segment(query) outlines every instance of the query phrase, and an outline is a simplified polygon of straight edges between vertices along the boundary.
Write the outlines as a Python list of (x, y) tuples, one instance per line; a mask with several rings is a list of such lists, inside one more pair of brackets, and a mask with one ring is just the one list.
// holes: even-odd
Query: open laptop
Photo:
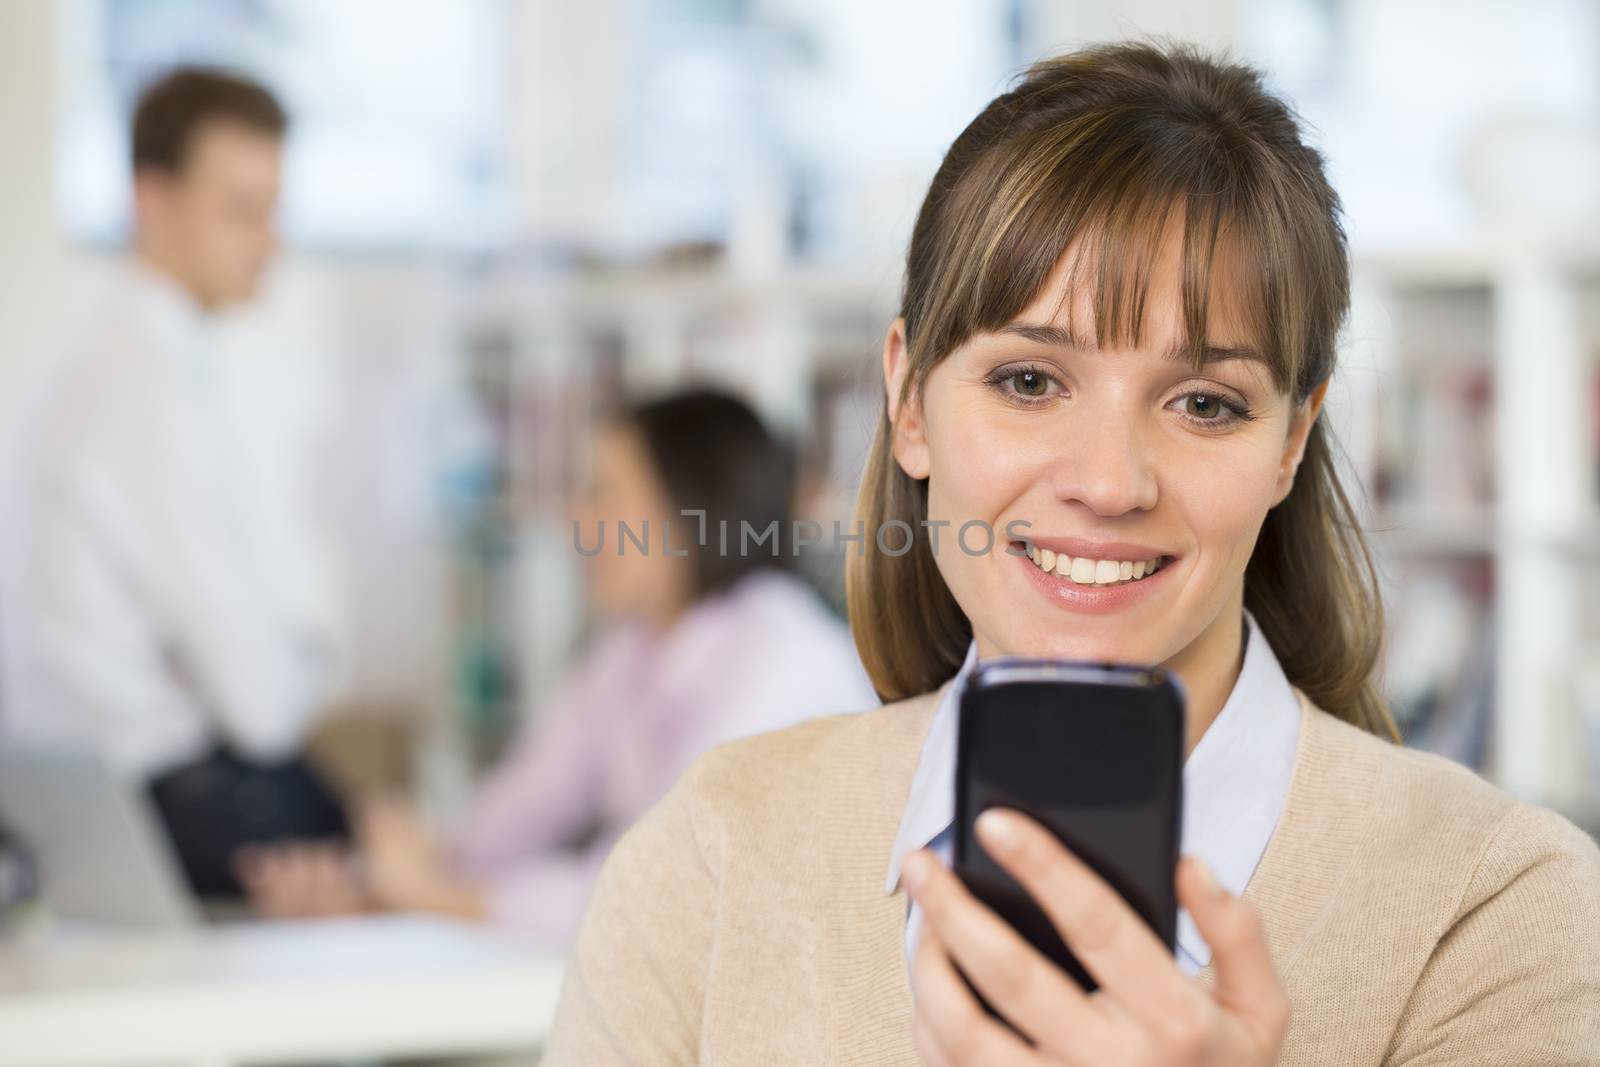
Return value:
[(43, 903), (59, 918), (168, 929), (187, 927), (199, 921), (202, 911), (190, 890), (150, 802), (133, 786), (113, 773), (96, 753), (81, 749), (34, 747), (8, 739), (0, 742), (0, 815), (30, 851), (38, 869)]

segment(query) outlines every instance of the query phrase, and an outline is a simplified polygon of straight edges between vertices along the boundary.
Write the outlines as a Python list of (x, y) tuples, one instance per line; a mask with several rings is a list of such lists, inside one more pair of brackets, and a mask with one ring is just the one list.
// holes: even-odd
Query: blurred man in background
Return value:
[(306, 593), (290, 521), (274, 511), (240, 431), (252, 401), (233, 390), (218, 339), (219, 313), (252, 298), (277, 246), (273, 215), (279, 194), (286, 114), (267, 89), (209, 69), (179, 69), (144, 92), (133, 120), (134, 255), (108, 301), (88, 315), (66, 358), (54, 366), (26, 414), (14, 472), (7, 602), (8, 728), (26, 738), (94, 746), (114, 771), (148, 787), (195, 890), (208, 896), (236, 893), (232, 858), (241, 844), (285, 837), (340, 837), (346, 829), (342, 809), (299, 754), (310, 724), (329, 700), (339, 656), (327, 606)]

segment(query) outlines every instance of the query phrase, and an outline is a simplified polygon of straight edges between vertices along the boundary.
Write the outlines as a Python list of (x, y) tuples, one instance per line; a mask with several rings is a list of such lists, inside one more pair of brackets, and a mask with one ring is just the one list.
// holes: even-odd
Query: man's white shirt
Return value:
[(78, 340), (51, 368), (20, 415), (7, 473), (0, 602), (6, 657), (6, 697), (0, 721), (12, 736), (93, 744), (123, 773), (145, 778), (197, 757), (222, 740), (247, 757), (273, 759), (299, 749), (312, 718), (333, 696), (342, 658), (338, 602), (303, 491), (270, 462), (251, 426), (262, 404), (220, 349), (215, 325), (174, 281), (136, 263)]

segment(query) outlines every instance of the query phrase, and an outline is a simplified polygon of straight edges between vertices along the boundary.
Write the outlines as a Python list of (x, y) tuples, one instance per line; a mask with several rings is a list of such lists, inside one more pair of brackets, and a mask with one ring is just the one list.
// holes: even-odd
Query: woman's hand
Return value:
[(283, 919), (357, 914), (376, 911), (432, 912), (477, 920), (486, 917), (486, 904), (477, 888), (456, 878), (447, 868), (431, 833), (412, 807), (399, 799), (385, 798), (365, 803), (357, 815), (358, 851), (327, 841), (293, 841), (243, 847), (236, 855), (233, 867), (252, 904), (265, 917)]
[[(1170, 952), (1119, 895), (1040, 825), (1017, 812), (994, 809), (980, 816), (976, 829), (985, 848), (1033, 896), (1100, 988), (1090, 995), (967, 891), (959, 879), (926, 851), (908, 857), (902, 880), (923, 911), (923, 926), (912, 972), (916, 999), (914, 1035), (919, 1052), (930, 1067), (1096, 1065), (1263, 1067), (1275, 1063), (1289, 1022), (1289, 1000), (1273, 966), (1254, 909), (1219, 886), (1198, 858), (1184, 857), (1176, 877), (1179, 898), (1212, 950), (1216, 981), (1210, 992), (1180, 970)], [(1034, 1042), (1033, 1047), (986, 1013), (954, 969), (957, 965), (991, 1004)]]
[(368, 886), (376, 901), (387, 910), (433, 912), (479, 920), (486, 916), (485, 904), (476, 888), (456, 877), (449, 869), (433, 835), (413, 806), (397, 798), (387, 797), (369, 801), (360, 810), (358, 832)]
[(245, 845), (234, 856), (234, 870), (252, 905), (266, 918), (287, 919), (358, 914), (370, 910), (373, 904), (358, 876), (347, 848), (331, 842), (315, 841), (288, 841), (280, 843)]

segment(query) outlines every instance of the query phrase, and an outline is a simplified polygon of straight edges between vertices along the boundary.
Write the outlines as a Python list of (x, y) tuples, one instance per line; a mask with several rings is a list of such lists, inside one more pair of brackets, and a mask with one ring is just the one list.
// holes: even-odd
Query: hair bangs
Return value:
[[(1141, 343), (1152, 279), (1169, 241), (1180, 238), (1181, 345), (1198, 371), (1220, 349), (1250, 348), (1263, 356), (1280, 391), (1298, 378), (1297, 352), (1305, 343), (1289, 314), (1294, 297), (1282, 290), (1298, 273), (1291, 248), (1294, 216), (1275, 201), (1272, 186), (1203, 137), (1180, 143), (1135, 131), (1113, 138), (1092, 127), (1048, 130), (1038, 143), (995, 153), (972, 168), (952, 194), (953, 224), (946, 256), (974, 267), (946, 284), (917, 318), (908, 306), (907, 326), (913, 348), (928, 346), (918, 363), (922, 378), (937, 361), (974, 335), (1003, 329), (1040, 296), (1064, 260), (1065, 283), (1056, 313), (1084, 343), (1107, 349), (1133, 348)], [(1076, 297), (1082, 296), (1093, 321), (1071, 322)], [(1220, 316), (1233, 327), (1226, 336), (1213, 335), (1213, 318)]]

